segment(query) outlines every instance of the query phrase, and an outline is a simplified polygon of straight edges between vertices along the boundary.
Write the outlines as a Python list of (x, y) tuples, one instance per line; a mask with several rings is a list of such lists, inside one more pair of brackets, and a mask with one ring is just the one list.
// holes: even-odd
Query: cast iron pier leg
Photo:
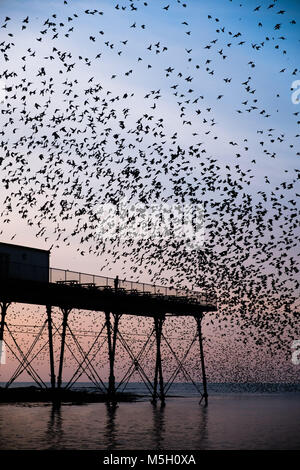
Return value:
[(1, 311), (1, 315), (0, 332), (0, 339), (2, 342), (4, 335), (4, 333), (5, 319), (8, 307), (11, 304), (6, 302), (2, 302), (0, 303)]
[(62, 380), (63, 363), (64, 355), (65, 341), (67, 324), (68, 316), (72, 309), (68, 308), (61, 308), (63, 315), (62, 333), (61, 346), (60, 358), (58, 376), (57, 384), (57, 388), (60, 389), (61, 388)]
[(156, 337), (156, 346), (157, 344), (156, 353), (156, 359), (155, 372), (154, 381), (153, 394), (152, 403), (156, 405), (157, 399), (157, 395), (158, 377), (159, 375), (159, 380), (160, 392), (159, 397), (163, 406), (165, 403), (164, 386), (162, 369), (161, 354), (161, 340), (162, 328), (164, 320), (164, 316), (154, 317), (154, 321)]
[(195, 318), (197, 323), (198, 335), (199, 337), (200, 355), (202, 372), (203, 388), (204, 391), (203, 396), (205, 404), (206, 407), (208, 403), (207, 383), (206, 379), (205, 366), (204, 358), (203, 345), (203, 340), (201, 328), (202, 315), (200, 316), (195, 316)]
[(114, 364), (115, 362), (115, 354), (119, 320), (121, 315), (119, 314), (113, 314), (114, 319), (113, 330), (112, 332), (112, 326), (110, 320), (110, 312), (105, 312), (108, 341), (108, 348), (109, 358), (110, 370), (109, 381), (108, 396), (114, 399), (116, 390), (115, 387)]
[[(11, 304), (4, 301), (2, 302), (0, 302), (1, 313), (0, 332), (0, 342), (1, 340), (0, 349), (0, 353), (2, 356), (2, 352), (4, 351), (4, 345), (2, 344), (4, 335), (5, 319), (8, 307)], [(1, 355), (0, 357), (0, 363), (1, 361)]]
[(49, 348), (50, 370), (51, 384), (51, 389), (54, 390), (55, 388), (55, 376), (54, 361), (53, 344), (52, 323), (52, 310), (50, 305), (47, 305), (46, 308), (47, 312), (48, 324), (48, 328)]

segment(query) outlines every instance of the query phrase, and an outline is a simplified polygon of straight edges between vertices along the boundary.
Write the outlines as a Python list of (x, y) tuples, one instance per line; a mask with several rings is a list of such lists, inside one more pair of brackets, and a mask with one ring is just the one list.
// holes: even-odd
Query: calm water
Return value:
[[(282, 392), (282, 387), (253, 385), (249, 386), (211, 386), (208, 408), (199, 405), (199, 398), (193, 395), (190, 387), (177, 384), (172, 393), (185, 396), (170, 397), (165, 408), (153, 407), (146, 398), (134, 403), (121, 403), (114, 409), (103, 403), (80, 405), (64, 404), (57, 410), (50, 404), (0, 404), (0, 450), (44, 449), (68, 449), (89, 450), (93, 449), (126, 450), (211, 449), (300, 449), (300, 393), (293, 391)], [(132, 387), (139, 392), (140, 386), (136, 385)]]

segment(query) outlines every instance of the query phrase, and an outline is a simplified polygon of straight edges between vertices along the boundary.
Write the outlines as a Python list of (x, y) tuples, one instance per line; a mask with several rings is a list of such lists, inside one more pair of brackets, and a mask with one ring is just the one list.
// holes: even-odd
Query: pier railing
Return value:
[(124, 291), (130, 293), (150, 294), (151, 295), (164, 296), (188, 299), (201, 303), (216, 305), (217, 300), (216, 295), (213, 289), (208, 287), (198, 291), (146, 283), (138, 282), (119, 278), (116, 286), (116, 278), (109, 277), (50, 267), (51, 268), (27, 264), (10, 262), (6, 267), (0, 265), (0, 278), (38, 281), (70, 285), (76, 285), (85, 288), (93, 288)]

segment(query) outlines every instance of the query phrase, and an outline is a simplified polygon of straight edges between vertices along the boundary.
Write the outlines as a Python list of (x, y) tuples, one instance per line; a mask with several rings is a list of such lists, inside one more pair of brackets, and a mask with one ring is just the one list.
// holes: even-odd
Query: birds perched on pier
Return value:
[[(3, 234), (16, 217), (27, 223), (36, 236), (57, 247), (76, 246), (79, 254), (99, 257), (99, 266), (105, 274), (117, 262), (125, 277), (141, 279), (146, 275), (154, 282), (202, 289), (213, 286), (219, 297), (218, 314), (207, 314), (207, 321), (232, 326), (241, 323), (241, 338), (250, 342), (282, 348), (294, 337), (297, 324), (293, 308), (288, 312), (284, 306), (294, 305), (299, 287), (299, 269), (296, 257), (297, 204), (299, 172), (295, 170), (294, 160), (299, 154), (299, 116), (295, 109), (288, 114), (289, 122), (279, 124), (278, 117), (282, 108), (283, 78), (288, 77), (292, 83), (297, 71), (289, 38), (299, 20), (273, 4), (262, 3), (256, 7), (236, 6), (224, 0), (225, 7), (238, 9), (240, 17), (254, 19), (249, 28), (242, 20), (240, 28), (232, 27), (220, 11), (195, 20), (188, 4), (179, 1), (154, 7), (146, 2), (131, 1), (96, 9), (87, 4), (75, 11), (69, 1), (57, 6), (57, 12), (45, 10), (45, 17), (2, 15), (0, 49), (2, 66), (0, 80), (6, 85), (1, 102), (0, 159), (3, 204), (0, 213)], [(170, 237), (117, 237), (100, 238), (97, 229), (110, 230), (101, 216), (104, 204), (117, 204), (126, 200), (127, 205), (143, 204), (151, 213), (157, 203), (194, 211), (193, 218), (204, 213), (205, 241), (188, 245), (181, 233)], [(271, 58), (275, 72), (268, 86), (273, 93), (272, 98), (267, 93), (261, 57)], [(163, 26), (176, 28), (178, 44), (171, 41)], [(160, 32), (152, 34), (154, 11), (159, 14)], [(111, 30), (111, 16), (121, 25), (118, 31)]]

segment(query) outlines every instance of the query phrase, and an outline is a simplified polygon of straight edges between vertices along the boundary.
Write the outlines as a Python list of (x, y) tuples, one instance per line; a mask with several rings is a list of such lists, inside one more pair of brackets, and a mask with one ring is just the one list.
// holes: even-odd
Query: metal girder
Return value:
[(61, 307), (61, 310), (63, 314), (62, 330), (61, 347), (59, 365), (58, 377), (57, 382), (57, 388), (59, 389), (61, 388), (62, 380), (63, 364), (64, 356), (65, 344), (66, 332), (68, 321), (68, 316), (72, 309), (67, 307)]
[[(87, 353), (85, 353), (77, 339), (75, 335), (68, 324), (68, 329), (80, 353), (82, 358), (81, 363), (72, 352), (73, 357), (74, 357), (78, 364), (77, 369), (68, 383), (65, 388), (66, 389), (71, 388), (72, 386), (85, 371), (88, 377), (94, 385), (102, 391), (107, 391), (107, 388), (89, 359), (88, 358), (89, 353), (90, 353), (105, 327), (105, 323), (104, 325), (98, 334), (92, 345), (89, 349)], [(98, 352), (102, 347), (105, 341), (105, 339), (100, 347), (96, 352)], [(99, 386), (99, 382), (102, 384), (103, 389)], [(92, 356), (95, 357), (96, 353)], [(70, 352), (72, 350), (69, 348)]]
[(6, 388), (8, 388), (18, 375), (19, 376), (25, 369), (29, 375), (30, 375), (40, 388), (48, 388), (44, 382), (39, 375), (35, 370), (31, 364), (33, 358), (29, 362), (28, 358), (34, 347), (41, 335), (45, 327), (46, 322), (44, 322), (38, 334), (34, 340), (33, 343), (26, 354), (23, 353), (7, 323), (4, 324), (15, 345), (22, 359), (22, 361), (18, 356), (8, 344), (7, 345), (8, 348), (19, 362), (19, 366), (15, 372), (12, 377), (6, 384)]
[[(138, 372), (144, 383), (152, 396), (153, 393), (153, 385), (151, 381), (148, 377), (141, 365), (141, 360), (146, 350), (146, 348), (155, 330), (153, 329), (148, 337), (148, 338), (143, 347), (137, 356), (134, 355), (128, 344), (125, 339), (119, 331), (118, 334), (120, 342), (130, 357), (132, 361), (132, 363), (119, 384), (117, 388), (118, 388), (125, 383), (123, 390), (124, 391), (134, 371)], [(155, 340), (154, 340), (148, 351), (149, 352)]]
[(0, 340), (2, 341), (4, 337), (4, 333), (5, 319), (8, 307), (9, 307), (10, 303), (11, 302), (2, 301), (1, 303), (0, 301), (1, 314), (0, 331)]

